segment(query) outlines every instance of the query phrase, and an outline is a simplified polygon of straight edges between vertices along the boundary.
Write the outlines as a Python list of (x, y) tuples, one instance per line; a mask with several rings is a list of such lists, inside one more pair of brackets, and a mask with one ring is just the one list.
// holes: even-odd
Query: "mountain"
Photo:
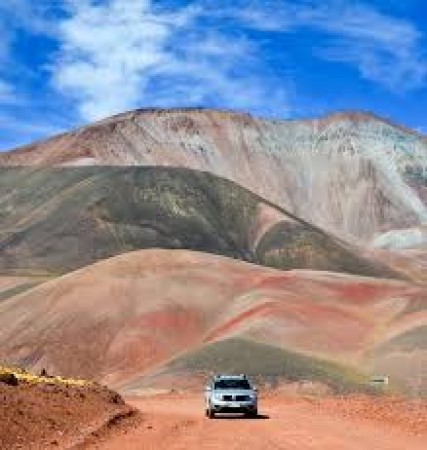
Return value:
[(427, 394), (423, 369), (426, 356), (427, 166), (427, 138), (366, 113), (343, 113), (316, 120), (272, 121), (236, 113), (194, 109), (173, 110), (141, 110), (122, 114), (65, 134), (0, 155), (0, 361), (72, 376), (93, 377), (127, 393), (137, 393), (144, 387), (188, 381), (221, 370), (243, 371), (270, 380), (314, 381), (327, 385), (337, 393), (365, 389), (369, 375), (389, 375), (392, 389), (416, 396)]
[(281, 269), (306, 268), (384, 277), (398, 277), (397, 273), (381, 263), (363, 256), (359, 249), (340, 240), (305, 222), (232, 182), (210, 174), (181, 168), (143, 167), (86, 167), (16, 168), (0, 168), (0, 273), (63, 273), (108, 257), (134, 250), (153, 247), (190, 249), (223, 255)]
[(350, 242), (361, 242), (370, 247), (401, 248), (427, 246), (426, 230), (421, 226), (427, 222), (427, 139), (421, 135), (368, 114), (358, 113), (342, 113), (315, 120), (278, 121), (258, 119), (246, 114), (196, 109), (162, 110), (134, 110), (65, 134), (0, 155), (1, 166), (128, 166), (160, 166), (183, 167), (209, 172), (237, 183), (304, 220)]
[(324, 383), (341, 392), (365, 389), (368, 375), (388, 374), (396, 390), (427, 394), (425, 379), (416, 385), (422, 373), (420, 362), (425, 356), (425, 339), (421, 338), (426, 321), (425, 289), (406, 282), (303, 270), (279, 271), (220, 256), (180, 250), (160, 250), (152, 249), (129, 253), (105, 260), (40, 285), (0, 303), (0, 359), (36, 370), (46, 367), (48, 372), (96, 379), (122, 391), (135, 392), (153, 382), (177, 385), (193, 376), (219, 370), (241, 370), (265, 379), (311, 380)]

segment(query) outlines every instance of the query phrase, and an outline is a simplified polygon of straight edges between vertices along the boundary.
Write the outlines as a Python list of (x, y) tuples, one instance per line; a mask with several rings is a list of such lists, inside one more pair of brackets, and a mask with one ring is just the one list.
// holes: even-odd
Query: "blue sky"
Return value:
[(9, 0), (0, 3), (0, 149), (8, 149), (132, 108), (158, 106), (202, 106), (245, 110), (258, 115), (280, 118), (312, 117), (338, 110), (361, 110), (370, 111), (427, 133), (427, 4), (424, 0), (352, 1), (347, 0), (297, 1), (142, 0)]

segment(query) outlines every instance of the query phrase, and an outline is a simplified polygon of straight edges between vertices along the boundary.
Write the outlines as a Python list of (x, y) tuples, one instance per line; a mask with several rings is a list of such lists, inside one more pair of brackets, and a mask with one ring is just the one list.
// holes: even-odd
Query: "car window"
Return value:
[(214, 382), (214, 389), (222, 389), (226, 390), (227, 389), (233, 389), (248, 390), (252, 389), (248, 381), (244, 379), (222, 379)]

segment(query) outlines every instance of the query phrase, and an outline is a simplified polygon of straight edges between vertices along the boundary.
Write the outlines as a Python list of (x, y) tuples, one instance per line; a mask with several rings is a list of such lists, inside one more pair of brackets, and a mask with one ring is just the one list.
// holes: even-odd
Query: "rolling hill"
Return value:
[(143, 248), (180, 248), (219, 254), (260, 264), (284, 269), (307, 268), (385, 277), (399, 276), (384, 264), (362, 256), (359, 250), (286, 212), (232, 182), (209, 174), (181, 168), (141, 167), (57, 167), (53, 168), (0, 168), (0, 273), (63, 273), (111, 256)]
[[(234, 359), (239, 369), (267, 377), (328, 382), (337, 389), (361, 386), (363, 379), (356, 374), (369, 374), (388, 362), (387, 373), (398, 390), (409, 391), (420, 375), (419, 361), (426, 356), (423, 342), (416, 337), (427, 320), (425, 308), (426, 289), (405, 282), (300, 270), (283, 272), (219, 256), (181, 250), (152, 250), (134, 252), (108, 259), (45, 283), (0, 303), (0, 360), (38, 370), (43, 367), (54, 373), (96, 379), (123, 391), (136, 391), (154, 379), (160, 380), (167, 375), (179, 383), (182, 374), (206, 373), (213, 369), (225, 368), (223, 361), (215, 359), (215, 346), (221, 343), (220, 352), (229, 364)], [(236, 358), (236, 342), (242, 342), (242, 352), (257, 354), (255, 359)], [(280, 357), (272, 373), (272, 365), (278, 354), (288, 364), (280, 364)], [(425, 393), (426, 386), (422, 383), (418, 392)], [(409, 335), (413, 335), (412, 345), (407, 345)]]

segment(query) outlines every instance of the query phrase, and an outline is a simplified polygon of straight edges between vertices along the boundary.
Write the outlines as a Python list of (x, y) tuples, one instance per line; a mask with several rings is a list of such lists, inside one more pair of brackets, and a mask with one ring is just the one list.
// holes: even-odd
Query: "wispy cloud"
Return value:
[(13, 118), (9, 115), (0, 115), (0, 127), (10, 132), (17, 133), (43, 136), (47, 134), (56, 134), (61, 132), (65, 130), (70, 127), (69, 123), (63, 125), (62, 127), (51, 123), (50, 124), (46, 121), (42, 122), (38, 122), (35, 118), (27, 123), (23, 123), (21, 120)]
[(15, 118), (13, 114), (3, 113), (0, 112), (0, 151), (7, 150), (50, 135), (58, 134), (71, 128), (72, 124), (69, 122), (58, 121), (57, 117), (42, 117), (31, 114), (23, 120), (21, 116)]
[[(40, 67), (29, 66), (25, 58), (28, 54), (16, 44), (21, 41), (23, 35), (33, 36), (35, 41), (40, 36), (55, 36), (55, 21), (51, 13), (52, 9), (57, 9), (57, 2), (29, 2), (25, 0), (9, 0), (5, 2), (0, 2), (0, 150), (12, 147), (34, 139), (40, 138), (63, 129), (60, 125), (62, 114), (50, 115), (50, 103), (52, 96), (45, 95), (45, 86), (38, 84), (36, 91), (31, 85), (37, 78), (37, 82), (44, 81), (40, 75)], [(32, 47), (28, 52), (33, 56)]]
[(60, 92), (74, 97), (79, 103), (80, 115), (88, 121), (143, 104), (154, 105), (196, 105), (206, 103), (238, 108), (261, 109), (267, 95), (274, 98), (283, 115), (287, 113), (287, 96), (283, 87), (275, 86), (275, 96), (263, 78), (257, 75), (254, 45), (243, 38), (231, 38), (227, 33), (205, 28), (202, 23), (203, 15), (202, 9), (196, 6), (182, 7), (178, 9), (160, 9), (150, 1), (128, 2), (114, 0), (101, 4), (89, 1), (73, 3), (69, 17), (60, 24), (61, 49), (53, 68), (54, 84)]
[(363, 78), (380, 83), (391, 90), (400, 92), (420, 87), (425, 84), (427, 76), (427, 58), (421, 42), (422, 34), (412, 22), (388, 15), (367, 4), (329, 0), (322, 2), (290, 2), (286, 1), (260, 2), (252, 2), (251, 6), (233, 11), (232, 14), (248, 26), (259, 30), (286, 33), (307, 29), (315, 30), (320, 34), (319, 43), (314, 43), (314, 53), (317, 57), (330, 61), (346, 63), (355, 66)]
[[(55, 0), (32, 2), (25, 0), (0, 1), (0, 116), (0, 137), (11, 134), (18, 118), (30, 136), (37, 138), (45, 131), (61, 129), (61, 116), (72, 126), (140, 106), (206, 106), (248, 110), (254, 113), (281, 117), (313, 111), (317, 114), (329, 108), (312, 106), (328, 102), (336, 93), (333, 86), (313, 86), (314, 74), (306, 75), (306, 70), (319, 71), (319, 79), (340, 77), (341, 84), (362, 92), (359, 97), (343, 95), (339, 106), (353, 108), (355, 100), (366, 109), (376, 109), (380, 98), (389, 103), (415, 97), (408, 91), (425, 88), (427, 77), (426, 37), (421, 21), (411, 22), (380, 1), (323, 0), (234, 0), (230, 2), (211, 0)], [(363, 98), (363, 78), (386, 88), (373, 100)], [(389, 96), (387, 90), (406, 96)], [(344, 70), (346, 65), (354, 71)]]
[(155, 16), (151, 11), (151, 6), (148, 1), (136, 2), (123, 2), (116, 0), (108, 4), (96, 5), (89, 2), (79, 2), (74, 5), (71, 16), (60, 25), (60, 37), (62, 41), (60, 55), (54, 67), (54, 78), (56, 86), (63, 92), (72, 94), (80, 103), (80, 112), (85, 119), (99, 118), (107, 114), (120, 111), (137, 103), (140, 91), (144, 89), (147, 82), (143, 75), (149, 70), (162, 63), (165, 57), (163, 49), (170, 34), (172, 26), (167, 17)]

